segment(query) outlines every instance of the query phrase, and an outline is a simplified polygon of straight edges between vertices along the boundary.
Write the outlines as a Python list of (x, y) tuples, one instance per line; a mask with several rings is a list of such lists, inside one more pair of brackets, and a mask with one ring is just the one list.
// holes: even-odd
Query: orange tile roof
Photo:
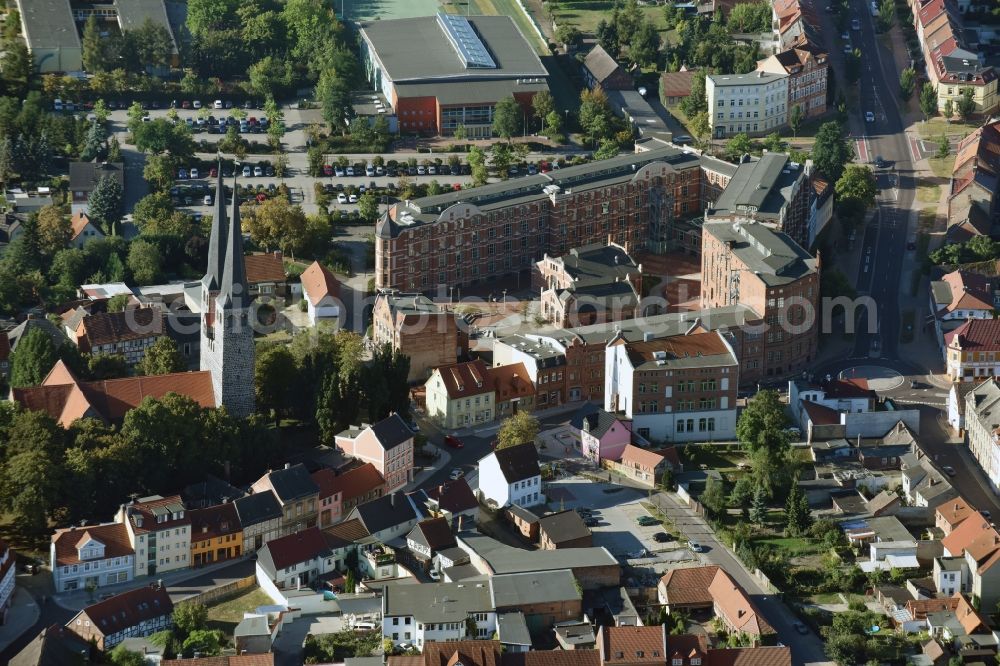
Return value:
[(317, 306), (322, 300), (328, 296), (339, 299), (341, 286), (334, 274), (316, 260), (315, 261), (303, 271), (300, 277), (303, 290), (313, 305)]
[(284, 267), (282, 255), (279, 251), (274, 253), (252, 254), (244, 257), (245, 269), (248, 284), (257, 284), (267, 282), (285, 282), (287, 278)]
[(130, 543), (126, 525), (119, 523), (108, 523), (97, 525), (57, 529), (51, 538), (55, 550), (56, 564), (60, 566), (80, 563), (77, 546), (85, 542), (88, 537), (105, 544), (105, 558), (133, 555), (134, 551)]
[(953, 529), (961, 523), (967, 518), (978, 512), (974, 507), (972, 507), (962, 496), (948, 501), (936, 507), (935, 510), (936, 519), (942, 519), (948, 523)]
[(319, 470), (311, 475), (313, 480), (319, 488), (319, 498), (323, 499), (341, 493), (341, 502), (346, 502), (385, 485), (385, 480), (376, 467), (371, 463), (366, 463), (337, 475), (334, 471), (327, 468)]
[(273, 666), (274, 662), (274, 653), (266, 653), (264, 654), (254, 654), (195, 658), (172, 660), (161, 660), (161, 666)]
[[(71, 240), (76, 240), (90, 222), (88, 217), (85, 212), (81, 211), (74, 214), (71, 218), (72, 233)], [(97, 229), (96, 225), (93, 226)]]
[(452, 364), (438, 367), (436, 370), (440, 375), (450, 399), (456, 399), (465, 397), (490, 393), (494, 391), (493, 385), (487, 380), (489, 376), (489, 370), (481, 359), (477, 359), (470, 362)]
[(728, 623), (738, 632), (746, 633), (751, 636), (762, 636), (776, 633), (774, 629), (760, 613), (747, 594), (724, 570), (720, 569), (709, 587), (709, 592), (712, 596), (716, 613), (724, 616)]
[(952, 300), (945, 309), (950, 312), (961, 309), (970, 310), (987, 310), (991, 312), (994, 310), (990, 293), (989, 283), (985, 276), (961, 270), (956, 270), (944, 275), (941, 279), (951, 288)]
[(989, 625), (986, 620), (971, 604), (966, 597), (959, 592), (954, 595), (959, 599), (954, 611), (957, 618), (965, 630), (967, 634), (971, 635), (977, 633), (989, 633)]
[[(125, 505), (127, 516), (134, 532), (138, 534), (156, 532), (191, 524), (191, 515), (185, 509), (180, 495), (173, 495), (169, 496), (151, 496), (147, 498), (141, 498), (130, 504)], [(157, 522), (157, 514), (163, 515), (166, 511), (166, 520), (162, 522)], [(173, 518), (175, 511), (183, 517)]]
[(944, 339), (947, 346), (951, 347), (955, 343), (956, 347), (966, 351), (1000, 351), (1000, 319), (973, 319), (966, 321), (957, 328), (945, 334)]
[(973, 555), (979, 562), (980, 556), (988, 554), (988, 546), (992, 541), (994, 550), (1000, 550), (1000, 534), (980, 515), (972, 515), (962, 522), (948, 535), (942, 541), (943, 548), (954, 557), (964, 554), (967, 550), (974, 549)]
[(712, 598), (709, 592), (709, 586), (721, 568), (714, 565), (682, 568), (668, 570), (659, 583), (665, 591), (667, 603), (672, 606), (704, 606), (712, 604)]
[(958, 606), (958, 597), (942, 598), (911, 600), (907, 601), (905, 607), (914, 620), (925, 620), (930, 613), (950, 610), (953, 611)]
[(659, 625), (651, 626), (605, 626), (600, 628), (598, 638), (605, 666), (616, 663), (639, 663), (662, 664), (666, 661), (667, 646), (664, 626)]
[(77, 378), (67, 366), (61, 358), (55, 364), (46, 376), (42, 383), (43, 386), (57, 385), (75, 383), (77, 382)]
[(635, 463), (641, 466), (649, 469), (653, 469), (664, 461), (665, 454), (661, 452), (648, 450), (628, 443), (623, 451), (621, 459), (622, 463)]
[(675, 658), (687, 660), (700, 657), (704, 659), (704, 655), (708, 654), (708, 648), (707, 637), (704, 635), (681, 634), (683, 635), (670, 635), (668, 638), (668, 662)]
[(703, 662), (703, 666), (791, 666), (792, 661), (790, 648), (786, 646), (756, 646), (758, 647), (713, 649), (709, 651), (709, 658)]
[(695, 72), (691, 70), (675, 72), (664, 72), (661, 76), (661, 95), (664, 97), (685, 97), (690, 96)]
[(523, 362), (490, 368), (488, 371), (490, 379), (493, 383), (496, 393), (496, 402), (504, 402), (518, 398), (532, 397), (536, 391)]
[(124, 341), (157, 337), (164, 334), (163, 313), (159, 308), (131, 308), (125, 311), (93, 313), (84, 317), (77, 329), (77, 343), (81, 351), (88, 352), (101, 345), (118, 343)]

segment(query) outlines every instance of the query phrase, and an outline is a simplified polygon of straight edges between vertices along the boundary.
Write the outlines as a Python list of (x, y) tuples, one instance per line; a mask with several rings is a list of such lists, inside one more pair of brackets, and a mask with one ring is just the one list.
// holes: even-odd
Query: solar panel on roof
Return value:
[(467, 18), (463, 16), (438, 13), (437, 18), (439, 24), (451, 43), (458, 53), (466, 68), (495, 69), (497, 65)]

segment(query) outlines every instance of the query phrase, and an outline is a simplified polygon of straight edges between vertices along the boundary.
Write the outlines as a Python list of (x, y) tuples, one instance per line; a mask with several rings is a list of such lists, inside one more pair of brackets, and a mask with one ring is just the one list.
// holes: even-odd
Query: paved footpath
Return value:
[(32, 594), (22, 587), (15, 587), (11, 606), (8, 612), (6, 624), (0, 626), (0, 652), (2, 652), (10, 645), (38, 622), (40, 615), (40, 607)]

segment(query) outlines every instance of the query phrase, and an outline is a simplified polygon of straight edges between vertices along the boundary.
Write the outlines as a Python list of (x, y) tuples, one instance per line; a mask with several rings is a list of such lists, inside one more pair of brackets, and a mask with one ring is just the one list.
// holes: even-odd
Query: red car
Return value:
[(181, 106), (182, 109), (188, 109), (191, 107), (190, 102), (185, 100), (186, 101), (182, 101)]
[(216, 167), (212, 167), (210, 170), (209, 175), (212, 178), (216, 178), (218, 174), (217, 169)]
[(446, 445), (452, 448), (457, 449), (464, 449), (464, 444), (461, 440), (456, 437), (452, 435), (446, 435), (444, 440)]
[(332, 165), (324, 164), (322, 168), (323, 174), (325, 176), (334, 176), (334, 171)]
[(454, 183), (453, 186), (453, 191), (459, 191), (462, 189), (462, 185), (458, 183)]

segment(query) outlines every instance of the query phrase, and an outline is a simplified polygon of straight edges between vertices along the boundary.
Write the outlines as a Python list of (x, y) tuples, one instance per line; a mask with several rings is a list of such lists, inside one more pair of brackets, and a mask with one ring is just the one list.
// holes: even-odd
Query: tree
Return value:
[(853, 160), (853, 151), (842, 135), (842, 129), (839, 123), (832, 121), (821, 125), (816, 135), (812, 152), (812, 158), (818, 171), (834, 182), (838, 181), (846, 164)]
[(118, 224), (121, 220), (123, 209), (123, 191), (122, 184), (110, 175), (101, 177), (89, 196), (87, 206), (87, 215), (92, 222), (108, 235), (116, 235)]
[(155, 284), (160, 279), (162, 268), (162, 258), (159, 248), (152, 243), (141, 239), (133, 241), (130, 245), (126, 264), (135, 282), (139, 284)]
[(900, 92), (901, 99), (905, 101), (909, 100), (912, 96), (915, 88), (916, 80), (916, 71), (912, 68), (908, 67), (901, 72), (899, 80)]
[[(109, 653), (110, 662), (115, 666), (144, 666), (146, 662), (143, 654), (139, 652), (130, 650), (123, 644), (119, 644)], [(93, 18), (93, 13), (90, 18)]]
[(139, 126), (132, 131), (136, 148), (143, 152), (158, 154), (168, 152), (173, 156), (182, 158), (189, 157), (194, 154), (194, 142), (189, 127), (184, 123), (173, 124), (165, 118), (156, 118), (149, 122), (141, 122)]
[(497, 434), (497, 449), (502, 449), (525, 443), (534, 443), (540, 428), (539, 420), (524, 410), (519, 412), (504, 420)]
[(523, 112), (520, 106), (513, 96), (514, 95), (502, 98), (497, 102), (494, 113), (494, 119), (492, 127), (493, 131), (502, 138), (510, 142), (512, 137), (520, 131)]
[(919, 102), (920, 108), (926, 119), (928, 119), (936, 114), (938, 102), (937, 90), (934, 84), (928, 82), (923, 85), (920, 92)]
[(206, 606), (200, 603), (194, 602), (182, 602), (175, 605), (172, 615), (173, 623), (179, 637), (183, 639), (193, 632), (205, 629), (207, 625), (208, 614), (208, 610)]
[(779, 132), (775, 131), (768, 135), (764, 140), (764, 145), (770, 152), (779, 152), (786, 146)]
[(953, 100), (950, 98), (945, 101), (942, 113), (947, 122), (950, 122), (955, 112), (955, 105)]
[(50, 205), (42, 208), (37, 214), (37, 228), (39, 248), (46, 256), (52, 257), (59, 251), (66, 247), (72, 236), (72, 226), (68, 218), (59, 208)]
[(242, 207), (244, 229), (248, 231), (255, 243), (267, 249), (278, 249), (293, 255), (304, 244), (307, 222), (305, 214), (300, 206), (290, 204), (286, 197), (280, 196), (265, 201), (258, 205)]
[(718, 516), (724, 513), (727, 507), (726, 500), (726, 495), (723, 482), (714, 476), (709, 476), (706, 482), (704, 491), (698, 499), (708, 512), (713, 516)]
[(874, 205), (877, 192), (877, 186), (874, 171), (869, 167), (864, 165), (848, 164), (835, 185), (835, 190), (838, 200), (853, 199), (865, 207)]
[(801, 128), (802, 122), (804, 118), (804, 113), (800, 105), (796, 104), (790, 111), (789, 118), (789, 125), (793, 132), (793, 137), (796, 137), (798, 132)]
[(58, 351), (51, 337), (39, 326), (30, 326), (18, 343), (11, 355), (10, 387), (16, 388), (39, 385), (58, 359)]
[(789, 480), (794, 467), (792, 460), (789, 434), (786, 429), (787, 418), (777, 392), (769, 389), (758, 393), (751, 399), (737, 421), (736, 433), (738, 438), (749, 450), (750, 465), (752, 477), (756, 485), (762, 487), (767, 496), (773, 496), (776, 490)]
[(786, 501), (785, 514), (787, 531), (789, 535), (797, 536), (807, 531), (811, 524), (811, 510), (808, 503), (808, 500), (796, 479), (792, 484)]
[(142, 357), (136, 366), (136, 373), (149, 376), (161, 375), (184, 371), (187, 365), (174, 340), (166, 335), (158, 337), (151, 346), (147, 347)]
[(629, 55), (633, 62), (641, 67), (656, 65), (659, 58), (659, 51), (661, 44), (660, 36), (655, 26), (650, 21), (644, 20), (630, 42)]
[(707, 111), (701, 111), (691, 118), (689, 125), (690, 130), (699, 144), (702, 144), (711, 132), (710, 121), (709, 116)]
[(111, 297), (107, 302), (107, 311), (113, 313), (121, 312), (125, 310), (130, 302), (131, 298), (129, 294), (117, 294)]
[(33, 67), (32, 57), (25, 43), (20, 39), (10, 42), (5, 48), (4, 54), (0, 63), (0, 69), (7, 80), (17, 82), (26, 83), (30, 77)]
[(947, 158), (950, 153), (950, 144), (948, 138), (942, 134), (939, 138), (938, 143), (938, 147), (936, 155), (937, 158), (942, 159)]
[(725, 146), (725, 154), (731, 159), (735, 161), (742, 157), (744, 154), (748, 154), (752, 149), (752, 143), (749, 137), (746, 133), (739, 133), (728, 140)]
[(358, 211), (361, 219), (374, 222), (378, 216), (378, 201), (375, 195), (371, 192), (367, 192), (358, 199)]
[(542, 131), (544, 132), (546, 124), (549, 114), (555, 112), (555, 103), (554, 98), (548, 90), (543, 90), (534, 94), (532, 98), (532, 108), (534, 117), (539, 121), (542, 126)]
[(962, 120), (967, 120), (975, 113), (976, 105), (973, 88), (967, 87), (962, 90), (961, 96), (956, 105), (956, 109)]
[(104, 380), (125, 377), (129, 375), (129, 366), (124, 356), (117, 354), (109, 354), (100, 353), (90, 355), (87, 359), (87, 366), (89, 378), (93, 380)]
[(767, 496), (764, 488), (760, 485), (756, 485), (752, 497), (752, 501), (749, 516), (754, 523), (761, 525), (765, 523), (767, 516)]
[(282, 414), (290, 405), (292, 390), (296, 383), (297, 370), (294, 358), (286, 345), (273, 345), (264, 348), (257, 356), (255, 367), (255, 392), (258, 409), (263, 412), (272, 412), (276, 423)]
[(105, 69), (104, 52), (104, 47), (100, 33), (100, 28), (96, 14), (91, 13), (86, 20), (82, 33), (82, 61), (85, 70), (91, 73), (94, 73)]
[(619, 153), (619, 149), (618, 145), (614, 140), (608, 139), (604, 139), (601, 143), (600, 147), (594, 154), (594, 159), (597, 160), (609, 159), (618, 155)]
[(761, 33), (771, 31), (771, 10), (768, 3), (760, 2), (736, 3), (730, 10), (726, 20), (728, 31), (735, 33)]
[(691, 94), (680, 102), (680, 109), (690, 118), (701, 112), (708, 112), (705, 83), (705, 79), (707, 72), (705, 69), (700, 69), (695, 72), (692, 81)]
[(583, 36), (579, 29), (575, 26), (567, 22), (561, 22), (555, 33), (556, 40), (569, 48), (575, 47)]
[(183, 642), (182, 649), (185, 655), (191, 656), (195, 651), (204, 656), (213, 656), (221, 654), (223, 639), (221, 630), (213, 630), (199, 629), (191, 632)]

